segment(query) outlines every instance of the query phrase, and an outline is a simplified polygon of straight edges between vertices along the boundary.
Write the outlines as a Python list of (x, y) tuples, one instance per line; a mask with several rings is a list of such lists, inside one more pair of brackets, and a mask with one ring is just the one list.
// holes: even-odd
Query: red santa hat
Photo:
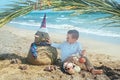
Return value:
[(45, 32), (49, 33), (48, 32), (46, 25), (46, 13), (45, 13), (40, 27), (38, 31)]
[(46, 28), (46, 14), (44, 14), (44, 19), (43, 17), (42, 23), (40, 27), (41, 28)]

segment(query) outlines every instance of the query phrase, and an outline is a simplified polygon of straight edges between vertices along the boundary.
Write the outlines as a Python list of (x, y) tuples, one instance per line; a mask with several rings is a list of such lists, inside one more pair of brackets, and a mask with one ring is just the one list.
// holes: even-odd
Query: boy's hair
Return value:
[(73, 35), (72, 36), (72, 38), (77, 39), (79, 38), (79, 32), (76, 30), (70, 30), (66, 33), (69, 34)]

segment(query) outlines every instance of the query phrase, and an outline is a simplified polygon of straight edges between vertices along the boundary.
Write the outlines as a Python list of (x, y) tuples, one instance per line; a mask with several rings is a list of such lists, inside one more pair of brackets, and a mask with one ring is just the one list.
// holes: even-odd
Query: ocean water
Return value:
[(80, 37), (84, 37), (91, 38), (96, 40), (108, 42), (118, 44), (120, 44), (120, 27), (103, 27), (104, 23), (107, 23), (111, 21), (107, 20), (109, 21), (95, 20), (96, 19), (104, 17), (110, 16), (110, 14), (100, 13), (100, 12), (85, 14), (78, 14), (74, 15), (74, 11), (57, 11), (47, 10), (43, 10), (41, 11), (33, 11), (26, 15), (18, 17), (19, 18), (16, 18), (7, 24), (7, 25), (11, 26), (15, 26), (16, 28), (20, 28), (32, 30), (36, 30), (36, 32), (39, 28), (41, 24), (44, 14), (45, 12), (46, 14), (46, 20), (47, 24), (46, 25), (49, 31), (50, 32), (59, 33), (65, 35), (67, 31), (71, 29), (75, 29), (79, 31), (80, 33)]

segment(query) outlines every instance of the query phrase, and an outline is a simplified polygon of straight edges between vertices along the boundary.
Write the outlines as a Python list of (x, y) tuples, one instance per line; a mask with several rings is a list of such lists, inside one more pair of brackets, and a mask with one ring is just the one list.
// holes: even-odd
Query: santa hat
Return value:
[(41, 25), (38, 31), (43, 32), (49, 33), (48, 32), (46, 25), (46, 14), (45, 12), (44, 17), (42, 21)]
[(44, 19), (43, 17), (42, 23), (40, 27), (41, 28), (46, 28), (46, 14), (44, 14)]

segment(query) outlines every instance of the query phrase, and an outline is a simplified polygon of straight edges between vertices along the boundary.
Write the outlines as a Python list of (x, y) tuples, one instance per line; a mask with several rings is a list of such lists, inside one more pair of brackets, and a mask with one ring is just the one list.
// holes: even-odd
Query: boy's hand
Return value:
[(80, 64), (81, 63), (85, 63), (86, 61), (86, 59), (82, 57), (79, 59)]
[(48, 44), (51, 44), (52, 43), (50, 39), (51, 38), (47, 38), (46, 40)]
[(85, 56), (86, 54), (86, 50), (82, 50), (82, 53), (81, 51), (82, 56)]

